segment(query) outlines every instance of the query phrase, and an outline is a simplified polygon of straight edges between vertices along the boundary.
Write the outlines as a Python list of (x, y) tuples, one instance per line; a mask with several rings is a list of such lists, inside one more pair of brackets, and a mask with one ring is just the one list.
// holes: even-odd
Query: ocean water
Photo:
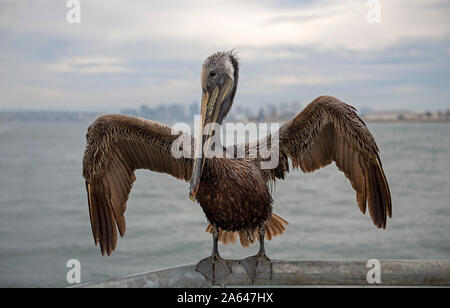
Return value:
[[(162, 268), (194, 263), (210, 254), (212, 246), (211, 236), (204, 232), (207, 222), (200, 207), (188, 199), (188, 184), (165, 175), (139, 170), (126, 212), (127, 234), (118, 244), (117, 250), (109, 257), (102, 257), (92, 238), (81, 164), (85, 143), (84, 136), (89, 123), (60, 122), (56, 123), (9, 122), (0, 124), (0, 287), (63, 287), (68, 285), (66, 278), (66, 262), (70, 259), (80, 260), (82, 282), (98, 281)], [(290, 222), (285, 234), (267, 243), (267, 253), (273, 259), (450, 259), (450, 124), (369, 124), (381, 151), (381, 158), (391, 189), (393, 204), (393, 217), (386, 230), (375, 229), (368, 215), (362, 215), (357, 206), (353, 190), (345, 177), (333, 164), (312, 174), (304, 174), (299, 171), (290, 173), (285, 181), (276, 182), (274, 211)], [(236, 259), (255, 254), (259, 246), (243, 248), (236, 244), (219, 247), (223, 257)]]

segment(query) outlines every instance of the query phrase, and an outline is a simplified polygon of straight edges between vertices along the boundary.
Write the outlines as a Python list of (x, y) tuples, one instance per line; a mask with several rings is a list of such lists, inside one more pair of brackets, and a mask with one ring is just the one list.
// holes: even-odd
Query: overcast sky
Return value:
[(200, 71), (204, 58), (216, 51), (236, 48), (241, 62), (240, 81), (235, 104), (262, 106), (269, 103), (300, 101), (305, 104), (322, 94), (333, 95), (359, 108), (370, 107), (377, 110), (398, 109), (450, 109), (450, 0), (381, 0), (381, 23), (370, 24), (367, 19), (368, 9), (366, 0), (248, 1), (151, 1), (81, 0), (81, 24), (69, 24), (66, 20), (67, 0), (0, 0), (0, 109), (59, 109), (117, 111), (122, 108), (161, 104), (180, 103), (190, 104), (200, 99)]

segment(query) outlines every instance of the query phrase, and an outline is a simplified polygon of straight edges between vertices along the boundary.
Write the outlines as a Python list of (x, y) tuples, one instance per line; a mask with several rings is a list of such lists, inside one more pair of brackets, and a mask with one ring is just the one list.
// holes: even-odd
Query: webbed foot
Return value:
[(226, 259), (221, 258), (219, 254), (214, 254), (211, 256), (201, 260), (197, 265), (196, 270), (200, 273), (207, 279), (211, 281), (213, 285), (217, 282), (222, 280), (232, 273), (231, 266)]
[(249, 257), (240, 261), (239, 264), (244, 268), (253, 284), (256, 279), (272, 279), (272, 264), (271, 260), (267, 257), (265, 253), (258, 253), (257, 255)]

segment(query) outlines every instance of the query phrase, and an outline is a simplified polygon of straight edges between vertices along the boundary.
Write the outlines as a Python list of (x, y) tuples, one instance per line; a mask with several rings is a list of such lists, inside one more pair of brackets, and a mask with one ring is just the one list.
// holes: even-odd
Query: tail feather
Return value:
[[(241, 245), (244, 247), (248, 247), (251, 243), (252, 244), (257, 240), (259, 240), (258, 230), (248, 231), (249, 230), (241, 231), (229, 231), (223, 230), (219, 227), (219, 241), (226, 245), (236, 242), (239, 235)], [(269, 240), (276, 236), (283, 234), (288, 223), (287, 221), (277, 215), (272, 213), (271, 217), (267, 220), (265, 225), (266, 229), (265, 237)], [(212, 226), (213, 225), (209, 224), (205, 231), (212, 234)]]

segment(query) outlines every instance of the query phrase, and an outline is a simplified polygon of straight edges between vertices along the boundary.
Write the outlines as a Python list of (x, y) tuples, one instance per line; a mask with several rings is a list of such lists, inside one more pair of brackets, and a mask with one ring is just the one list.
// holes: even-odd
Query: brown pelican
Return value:
[[(372, 135), (353, 107), (331, 96), (318, 97), (296, 116), (282, 126), (277, 133), (279, 140), (279, 163), (271, 169), (261, 169), (261, 157), (227, 158), (208, 158), (200, 154), (203, 146), (215, 132), (214, 128), (203, 130), (211, 123), (221, 123), (231, 108), (237, 87), (239, 68), (238, 62), (233, 52), (217, 52), (206, 59), (202, 68), (201, 79), (202, 95), (200, 131), (194, 157), (175, 157), (171, 153), (172, 146), (183, 132), (174, 132), (170, 127), (149, 120), (122, 115), (102, 115), (88, 128), (86, 148), (83, 163), (83, 175), (86, 181), (90, 218), (95, 244), (99, 243), (102, 254), (110, 254), (116, 248), (117, 238), (116, 225), (121, 237), (126, 231), (124, 214), (127, 200), (135, 178), (134, 169), (146, 169), (169, 174), (179, 179), (190, 181), (190, 198), (199, 202), (210, 224), (206, 230), (213, 235), (213, 250), (211, 256), (200, 261), (196, 269), (213, 282), (221, 280), (231, 272), (230, 264), (219, 256), (218, 241), (225, 243), (234, 242), (239, 237), (242, 245), (247, 246), (257, 239), (260, 243), (260, 249), (257, 255), (245, 259), (240, 262), (253, 281), (257, 278), (271, 277), (272, 269), (271, 260), (265, 255), (264, 240), (283, 233), (288, 222), (271, 212), (273, 200), (268, 186), (277, 179), (283, 179), (289, 170), (289, 158), (294, 168), (299, 168), (304, 172), (311, 172), (334, 162), (349, 180), (356, 193), (357, 204), (364, 214), (368, 205), (370, 216), (376, 227), (385, 229), (387, 216), (391, 217), (391, 200), (389, 188), (378, 153), (378, 148)], [(244, 144), (245, 152), (261, 143)]]

